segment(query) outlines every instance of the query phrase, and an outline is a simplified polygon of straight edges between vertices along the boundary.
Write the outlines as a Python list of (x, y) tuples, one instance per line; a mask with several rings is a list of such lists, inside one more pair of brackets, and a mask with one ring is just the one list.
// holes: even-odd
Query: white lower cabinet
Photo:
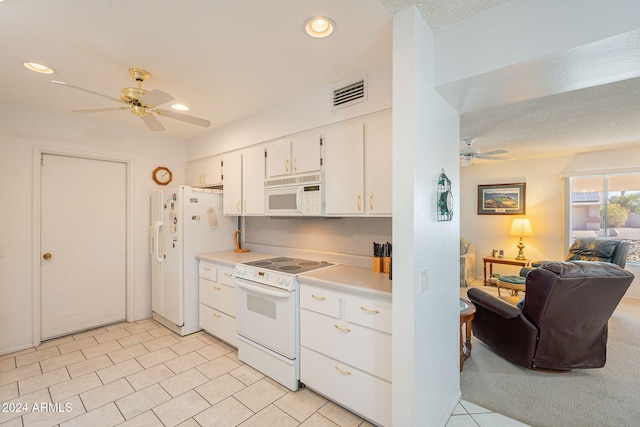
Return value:
[(371, 299), (347, 292), (328, 290), (315, 286), (302, 283), (300, 297), (301, 383), (377, 424), (385, 426), (391, 426), (391, 353), (392, 349), (391, 322), (391, 303)]
[(234, 270), (235, 269), (200, 260), (199, 269), (199, 326), (212, 335), (236, 347), (238, 346), (236, 327), (235, 276)]

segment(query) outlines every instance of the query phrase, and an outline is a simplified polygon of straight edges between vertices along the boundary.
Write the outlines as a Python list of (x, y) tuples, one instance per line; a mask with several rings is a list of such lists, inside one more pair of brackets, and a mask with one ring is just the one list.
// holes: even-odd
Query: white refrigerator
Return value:
[(151, 256), (151, 294), (153, 318), (180, 335), (186, 335), (199, 331), (198, 264), (195, 254), (230, 250), (234, 249), (234, 233), (237, 228), (237, 217), (226, 217), (222, 215), (222, 191), (181, 186), (151, 192), (150, 252)]

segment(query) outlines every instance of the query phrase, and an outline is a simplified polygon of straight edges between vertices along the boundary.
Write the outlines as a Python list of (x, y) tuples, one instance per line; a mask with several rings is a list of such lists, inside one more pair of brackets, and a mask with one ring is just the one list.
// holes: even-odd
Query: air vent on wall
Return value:
[(340, 82), (332, 86), (331, 91), (331, 111), (346, 107), (367, 100), (367, 76), (366, 75)]

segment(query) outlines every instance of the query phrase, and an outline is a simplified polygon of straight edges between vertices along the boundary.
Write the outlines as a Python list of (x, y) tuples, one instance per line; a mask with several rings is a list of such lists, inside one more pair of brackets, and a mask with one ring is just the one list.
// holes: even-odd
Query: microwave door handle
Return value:
[(300, 187), (297, 189), (296, 196), (296, 207), (297, 211), (301, 214), (304, 214), (302, 207), (302, 203), (303, 197), (304, 187)]

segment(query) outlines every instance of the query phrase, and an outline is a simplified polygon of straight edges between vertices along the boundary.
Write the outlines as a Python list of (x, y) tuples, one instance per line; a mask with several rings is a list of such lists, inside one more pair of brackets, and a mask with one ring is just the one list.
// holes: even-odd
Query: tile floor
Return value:
[[(176, 426), (192, 427), (201, 426), (372, 426), (368, 422), (307, 389), (292, 392), (239, 361), (235, 349), (202, 331), (183, 338), (150, 319), (132, 323), (120, 323), (48, 341), (36, 348), (0, 356), (0, 426)], [(492, 413), (462, 400), (446, 426), (511, 426), (522, 425), (497, 414)]]

